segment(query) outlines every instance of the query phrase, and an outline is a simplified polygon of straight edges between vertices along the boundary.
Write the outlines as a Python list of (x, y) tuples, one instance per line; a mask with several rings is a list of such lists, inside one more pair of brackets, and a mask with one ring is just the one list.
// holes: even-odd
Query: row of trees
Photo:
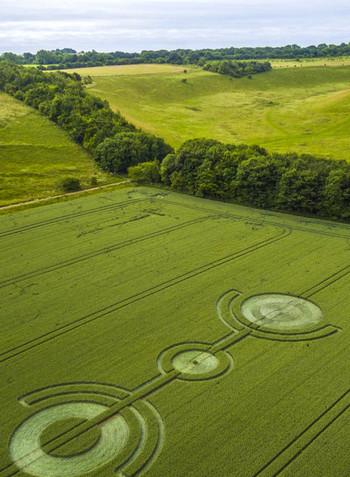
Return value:
[(130, 176), (140, 182), (157, 182), (157, 171), (161, 182), (172, 189), (203, 197), (239, 202), (257, 207), (304, 213), (346, 220), (350, 220), (350, 165), (343, 161), (336, 161), (319, 158), (309, 155), (270, 153), (258, 146), (238, 145), (227, 145), (214, 140), (199, 139), (186, 142), (176, 153), (169, 154), (158, 167), (157, 163), (140, 164), (137, 168), (130, 168)]
[(127, 122), (120, 114), (112, 111), (108, 103), (87, 93), (80, 76), (76, 74), (71, 75), (63, 72), (44, 73), (34, 68), (27, 68), (3, 62), (0, 66), (0, 89), (38, 110), (66, 131), (75, 142), (81, 145), (90, 152), (103, 169), (113, 173), (126, 172), (127, 168), (140, 162), (145, 161), (161, 160), (168, 154), (173, 151), (162, 139), (150, 134), (146, 134)]
[(130, 53), (118, 51), (107, 53), (102, 53), (94, 51), (78, 52), (69, 48), (50, 50), (40, 50), (36, 54), (26, 53), (19, 55), (12, 53), (5, 53), (0, 56), (0, 61), (4, 60), (19, 64), (26, 64), (41, 65), (42, 68), (55, 69), (97, 66), (149, 63), (192, 64), (205, 65), (208, 61), (221, 60), (247, 60), (276, 59), (291, 59), (350, 56), (350, 43), (343, 43), (339, 45), (322, 44), (315, 46), (301, 47), (297, 45), (290, 45), (279, 47), (252, 47), (190, 50), (186, 49), (150, 51), (146, 50), (139, 53)]
[(94, 50), (86, 52), (77, 52), (76, 50), (68, 48), (63, 49), (49, 50), (40, 50), (36, 53), (27, 52), (23, 54), (16, 54), (9, 52), (0, 55), (0, 59), (9, 62), (21, 65), (48, 65), (48, 69), (54, 69), (60, 67), (58, 66), (67, 65), (73, 67), (103, 65), (123, 63), (127, 64), (129, 62), (133, 63), (140, 55), (137, 53), (129, 53), (117, 51), (109, 53), (97, 52)]
[(249, 77), (253, 75), (269, 71), (273, 68), (270, 62), (266, 62), (248, 61), (244, 62), (228, 60), (224, 60), (222, 61), (215, 61), (205, 64), (203, 68), (208, 71), (230, 76), (235, 78), (239, 78), (247, 76)]

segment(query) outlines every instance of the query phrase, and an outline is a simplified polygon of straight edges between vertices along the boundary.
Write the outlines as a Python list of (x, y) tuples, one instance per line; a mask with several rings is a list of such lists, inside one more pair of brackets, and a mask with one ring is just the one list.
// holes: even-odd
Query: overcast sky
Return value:
[(157, 49), (194, 48), (240, 46), (274, 46), (295, 43), (303, 45), (330, 43), (350, 42), (350, 0), (190, 0), (23, 0), (0, 0), (0, 52), (9, 51), (19, 52), (70, 47), (79, 50), (95, 49), (102, 51), (122, 50), (127, 51), (138, 51), (144, 49)]

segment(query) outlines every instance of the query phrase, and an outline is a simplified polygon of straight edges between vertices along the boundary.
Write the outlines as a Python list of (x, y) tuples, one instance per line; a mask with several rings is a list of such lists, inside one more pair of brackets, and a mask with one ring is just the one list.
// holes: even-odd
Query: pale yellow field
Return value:
[(315, 58), (295, 60), (269, 60), (274, 68), (279, 68), (302, 67), (330, 66), (336, 67), (343, 66), (350, 66), (350, 57), (345, 57), (337, 57), (319, 58)]
[(104, 66), (98, 67), (84, 68), (80, 68), (65, 70), (70, 73), (76, 72), (81, 75), (85, 76), (89, 75), (98, 76), (119, 76), (142, 75), (146, 75), (151, 74), (153, 75), (167, 73), (183, 73), (184, 69), (192, 70), (197, 67), (190, 67), (190, 69), (186, 66), (182, 66), (165, 64), (139, 64), (141, 65)]

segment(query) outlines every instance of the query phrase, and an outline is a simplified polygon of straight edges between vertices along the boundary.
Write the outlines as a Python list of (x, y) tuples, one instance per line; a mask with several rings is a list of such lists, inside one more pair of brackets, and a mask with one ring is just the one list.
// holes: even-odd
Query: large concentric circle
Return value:
[(315, 328), (322, 322), (323, 314), (320, 308), (312, 302), (302, 298), (289, 295), (279, 294), (264, 294), (251, 297), (244, 301), (241, 306), (241, 312), (245, 319), (257, 330), (285, 333), (296, 333), (311, 330)]
[(133, 475), (142, 468), (146, 468), (157, 456), (161, 447), (163, 436), (163, 427), (159, 415), (153, 406), (146, 401), (140, 400), (129, 407), (101, 421), (96, 427), (91, 427), (100, 434), (96, 440), (96, 431), (93, 440), (87, 448), (84, 438), (79, 441), (79, 435), (69, 452), (69, 445), (65, 449), (64, 454), (50, 452), (43, 442), (43, 437), (48, 430), (55, 428), (59, 429), (62, 422), (90, 421), (105, 413), (110, 411), (110, 407), (103, 404), (84, 401), (70, 402), (54, 405), (38, 411), (22, 423), (15, 431), (10, 441), (10, 451), (11, 457), (16, 466), (27, 474), (37, 477), (83, 477), (108, 465), (112, 472), (116, 470), (120, 471), (120, 475)]
[(44, 452), (41, 447), (41, 435), (51, 425), (67, 419), (93, 419), (106, 410), (106, 407), (98, 403), (82, 403), (70, 403), (58, 405), (44, 410), (34, 415), (22, 424), (15, 433), (10, 446), (12, 459), (19, 464), (29, 474), (40, 477), (72, 477), (84, 475), (99, 467), (104, 465), (114, 458), (125, 446), (128, 440), (129, 430), (126, 420), (120, 415), (113, 417), (100, 426), (100, 438), (94, 447), (83, 453), (69, 458), (53, 456)]

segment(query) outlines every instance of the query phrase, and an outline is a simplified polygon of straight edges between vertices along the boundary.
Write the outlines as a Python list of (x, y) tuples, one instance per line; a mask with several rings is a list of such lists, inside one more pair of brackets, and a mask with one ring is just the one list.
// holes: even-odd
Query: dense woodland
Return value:
[(48, 69), (86, 67), (108, 65), (115, 65), (149, 63), (192, 64), (204, 65), (210, 61), (219, 60), (250, 60), (273, 59), (293, 59), (346, 56), (350, 54), (350, 43), (343, 43), (339, 45), (322, 44), (315, 46), (301, 47), (297, 45), (289, 45), (281, 47), (253, 47), (191, 50), (187, 49), (149, 51), (145, 50), (139, 53), (130, 53), (118, 51), (107, 53), (93, 51), (83, 52), (78, 52), (70, 48), (58, 49), (50, 51), (46, 50), (40, 50), (36, 54), (26, 53), (20, 55), (12, 53), (5, 53), (0, 56), (0, 61), (4, 60), (19, 64), (27, 64), (40, 65), (44, 68), (46, 64)]
[(127, 168), (141, 161), (150, 160), (162, 160), (168, 153), (172, 152), (172, 148), (165, 144), (164, 140), (153, 135), (142, 132), (129, 123), (118, 113), (112, 111), (108, 103), (87, 93), (82, 78), (76, 74), (71, 75), (64, 72), (57, 72), (48, 74), (35, 69), (0, 62), (0, 89), (37, 110), (64, 129), (74, 141), (84, 147), (91, 154), (104, 170), (114, 173), (126, 172)]
[(248, 61), (244, 62), (228, 60), (224, 60), (222, 61), (215, 61), (205, 64), (203, 68), (208, 71), (230, 76), (235, 78), (239, 78), (247, 76), (250, 77), (255, 74), (263, 73), (271, 70), (272, 66), (270, 62), (266, 62)]
[(258, 146), (224, 144), (213, 140), (199, 139), (186, 142), (175, 154), (170, 154), (165, 158), (160, 167), (161, 181), (170, 188), (203, 197), (234, 201), (259, 207), (331, 217), (346, 220), (350, 219), (350, 165), (344, 161), (337, 161), (319, 158), (309, 155), (300, 155), (292, 153), (270, 153)]

